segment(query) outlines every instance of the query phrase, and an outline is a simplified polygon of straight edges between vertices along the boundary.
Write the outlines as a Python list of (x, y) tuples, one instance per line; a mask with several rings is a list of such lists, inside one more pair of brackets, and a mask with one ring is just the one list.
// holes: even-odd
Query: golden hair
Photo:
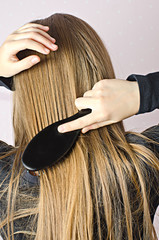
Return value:
[[(7, 209), (5, 214), (1, 216), (0, 229), (6, 226), (6, 240), (14, 239), (14, 234), (22, 233), (26, 235), (26, 239), (45, 240), (81, 240), (104, 239), (108, 240), (139, 239), (143, 229), (143, 240), (157, 238), (150, 216), (149, 201), (151, 185), (150, 177), (158, 178), (159, 167), (157, 155), (146, 145), (152, 140), (142, 134), (129, 131), (125, 132), (123, 121), (89, 131), (85, 134), (81, 133), (75, 145), (69, 155), (64, 160), (53, 167), (47, 168), (40, 177), (40, 185), (34, 186), (28, 189), (20, 186), (20, 178), (24, 170), (21, 160), (21, 155), (29, 141), (41, 130), (54, 122), (75, 114), (78, 110), (75, 105), (75, 99), (82, 96), (87, 91), (91, 89), (100, 79), (114, 79), (115, 75), (109, 55), (102, 41), (95, 31), (84, 21), (74, 16), (60, 13), (52, 15), (47, 18), (33, 21), (32, 22), (50, 26), (48, 33), (57, 40), (58, 50), (47, 55), (40, 54), (32, 50), (26, 50), (19, 52), (18, 57), (21, 59), (32, 54), (40, 55), (41, 61), (37, 65), (14, 76), (15, 93), (14, 91), (13, 123), (15, 136), (15, 148), (1, 158), (14, 154), (13, 166), (9, 172), (10, 178), (9, 183), (1, 193), (0, 198), (7, 192)], [(27, 224), (14, 233), (14, 222), (21, 221), (27, 218)], [(127, 141), (126, 134), (132, 134), (142, 142), (141, 144)], [(148, 174), (151, 169), (152, 175)], [(135, 235), (138, 231), (139, 236)]]

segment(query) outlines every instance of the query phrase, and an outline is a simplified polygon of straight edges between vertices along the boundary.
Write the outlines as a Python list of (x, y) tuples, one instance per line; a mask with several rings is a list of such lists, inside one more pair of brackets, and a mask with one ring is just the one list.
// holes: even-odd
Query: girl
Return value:
[[(158, 158), (159, 148), (158, 143), (159, 129), (157, 125), (141, 133), (125, 131), (122, 120), (123, 119), (138, 113), (141, 108), (140, 100), (142, 99), (140, 84), (130, 77), (128, 81), (116, 79), (110, 58), (106, 49), (96, 32), (83, 20), (68, 14), (54, 14), (47, 18), (34, 21), (24, 26), (9, 36), (1, 47), (0, 51), (1, 81), (5, 82), (4, 76), (11, 79), (14, 74), (12, 88), (15, 90), (13, 94), (13, 123), (15, 139), (15, 146), (10, 146), (2, 141), (0, 145), (1, 158), (0, 165), (1, 170), (0, 175), (1, 179), (0, 188), (1, 219), (0, 223), (1, 235), (3, 239), (68, 240), (77, 240), (107, 239), (111, 240), (158, 239), (152, 223), (155, 211), (159, 203), (159, 162)], [(40, 176), (35, 173), (26, 171), (21, 161), (21, 156), (29, 141), (40, 131), (52, 123), (75, 114), (77, 109), (74, 103), (78, 97), (77, 104), (78, 109), (89, 107), (93, 110), (91, 114), (80, 119), (82, 125), (71, 127), (83, 128), (83, 134), (81, 133), (70, 154), (65, 157), (64, 161), (59, 163), (55, 166), (40, 171)], [(51, 37), (55, 38), (58, 46), (47, 54), (43, 55), (44, 46), (51, 50), (50, 41), (55, 42)], [(33, 56), (41, 62), (34, 66), (30, 61)], [(88, 132), (89, 127), (97, 122), (102, 124)], [(49, 26), (49, 32), (45, 29), (43, 25)]]

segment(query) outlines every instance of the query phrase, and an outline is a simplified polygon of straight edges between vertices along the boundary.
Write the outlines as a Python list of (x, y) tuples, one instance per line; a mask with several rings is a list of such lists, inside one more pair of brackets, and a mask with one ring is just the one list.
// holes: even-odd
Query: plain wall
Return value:
[[(104, 0), (82, 0), (78, 1), (72, 0), (45, 0), (24, 1), (20, 0), (8, 1), (7, 0), (0, 3), (0, 45), (4, 42), (6, 37), (14, 31), (26, 23), (32, 20), (47, 17), (56, 12), (69, 13), (81, 18), (89, 23), (98, 33), (104, 42), (111, 57), (117, 78), (126, 79), (131, 73), (146, 74), (150, 72), (154, 72), (159, 70), (159, 66), (158, 62), (159, 56), (159, 49), (158, 45), (159, 41), (159, 13), (158, 15), (159, 4), (159, 0)], [(0, 90), (0, 107), (1, 111), (0, 118), (0, 139), (10, 144), (13, 144), (12, 111), (12, 93), (2, 87)], [(159, 110), (154, 110), (153, 112), (131, 117), (125, 120), (124, 123), (126, 130), (141, 131), (153, 125), (158, 124), (159, 120)], [(157, 225), (157, 220), (155, 224)]]

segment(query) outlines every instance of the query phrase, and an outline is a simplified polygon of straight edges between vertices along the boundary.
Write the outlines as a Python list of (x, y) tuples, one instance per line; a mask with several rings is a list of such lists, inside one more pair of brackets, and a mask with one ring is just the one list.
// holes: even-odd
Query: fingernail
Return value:
[(66, 129), (62, 126), (59, 126), (58, 129), (59, 132), (64, 132), (65, 130)]
[(46, 48), (44, 49), (45, 53), (49, 53), (50, 51), (50, 50)]
[(50, 39), (54, 42), (56, 42), (56, 39), (55, 39), (51, 37), (53, 39)]
[(51, 48), (55, 50), (56, 48), (57, 50), (57, 45), (53, 44), (51, 44)]
[(31, 62), (35, 64), (35, 63), (39, 62), (39, 59), (37, 58), (32, 58)]

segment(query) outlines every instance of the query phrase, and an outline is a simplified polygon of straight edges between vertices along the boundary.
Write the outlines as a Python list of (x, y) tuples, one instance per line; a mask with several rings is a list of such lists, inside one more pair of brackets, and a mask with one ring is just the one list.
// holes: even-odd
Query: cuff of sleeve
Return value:
[(145, 75), (141, 75), (133, 74), (128, 77), (127, 80), (132, 81), (137, 81), (139, 86), (140, 96), (140, 107), (138, 113), (134, 114), (137, 115), (143, 113), (150, 112), (159, 107), (159, 99), (158, 95), (159, 91), (159, 72), (155, 73), (153, 73), (143, 76)]
[(13, 77), (9, 77), (7, 78), (0, 76), (0, 86), (2, 86), (10, 90), (14, 91), (15, 89), (13, 87)]

